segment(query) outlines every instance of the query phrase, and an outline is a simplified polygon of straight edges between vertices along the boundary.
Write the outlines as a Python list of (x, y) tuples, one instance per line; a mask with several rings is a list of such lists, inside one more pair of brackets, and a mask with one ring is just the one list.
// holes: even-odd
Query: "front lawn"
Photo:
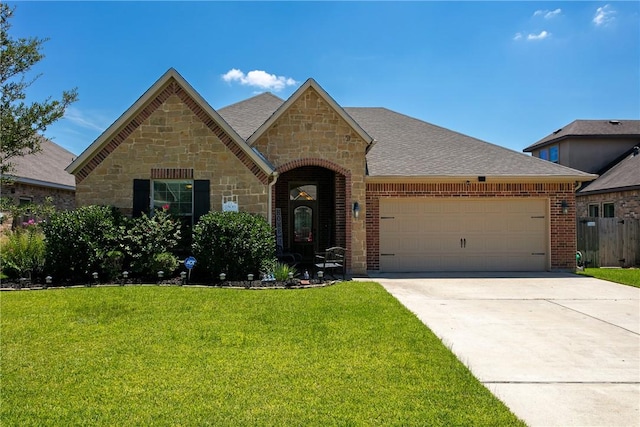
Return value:
[(1, 297), (1, 385), (0, 426), (144, 425), (221, 426), (253, 425), (285, 426), (294, 425), (405, 425), (524, 425), (468, 371), (419, 320), (377, 284), (368, 282), (348, 282), (324, 288), (297, 290), (237, 290), (213, 288), (138, 286), (2, 292)]
[(579, 274), (605, 280), (636, 287), (640, 287), (640, 269), (629, 269), (607, 268), (586, 268), (582, 271), (578, 271)]

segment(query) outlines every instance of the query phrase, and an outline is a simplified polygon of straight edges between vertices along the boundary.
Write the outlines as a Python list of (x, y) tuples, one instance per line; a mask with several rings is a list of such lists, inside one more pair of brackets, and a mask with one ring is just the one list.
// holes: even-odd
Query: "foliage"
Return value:
[[(56, 210), (55, 206), (53, 203), (53, 198), (49, 196), (45, 198), (44, 203), (29, 203), (18, 205), (16, 205), (12, 199), (8, 197), (0, 197), (0, 212), (8, 212), (14, 222), (14, 226), (21, 226), (15, 222), (21, 219), (32, 219), (37, 222), (41, 222), (49, 218)], [(0, 223), (3, 223), (6, 217), (4, 216), (0, 218)]]
[(228, 280), (243, 280), (247, 274), (258, 274), (265, 260), (273, 259), (275, 254), (275, 241), (271, 227), (263, 217), (243, 212), (211, 212), (201, 217), (194, 228), (193, 245), (194, 256), (211, 277), (225, 271)]
[(44, 235), (35, 221), (31, 220), (26, 226), (17, 228), (14, 231), (10, 231), (0, 239), (1, 248), (0, 253), (0, 268), (6, 276), (13, 279), (22, 278), (32, 278), (33, 276), (41, 274), (45, 263), (45, 246)]
[(377, 284), (368, 282), (350, 282), (329, 287), (297, 291), (247, 292), (225, 289), (182, 287), (117, 287), (68, 289), (63, 291), (17, 292), (2, 294), (0, 324), (3, 340), (0, 373), (2, 380), (0, 424), (8, 426), (71, 425), (120, 426), (134, 425), (231, 426), (375, 426), (524, 426), (517, 418), (470, 373), (428, 328)]
[(0, 85), (2, 92), (0, 100), (0, 167), (0, 175), (4, 175), (12, 171), (13, 165), (9, 159), (34, 153), (40, 151), (41, 135), (51, 124), (63, 117), (65, 110), (69, 105), (77, 100), (77, 90), (63, 91), (61, 100), (53, 100), (49, 98), (42, 102), (24, 103), (27, 96), (25, 90), (30, 87), (39, 76), (27, 78), (26, 76), (34, 65), (38, 63), (44, 56), (41, 52), (42, 46), (46, 39), (34, 38), (12, 38), (9, 33), (14, 10), (8, 4), (0, 3)]
[(287, 281), (289, 277), (289, 273), (293, 273), (294, 277), (297, 272), (296, 268), (284, 263), (277, 263), (273, 271), (274, 276), (277, 281), (283, 282)]
[(46, 271), (54, 277), (59, 278), (68, 278), (74, 281), (90, 281), (92, 272), (98, 272), (101, 278), (110, 279), (109, 275), (114, 273), (112, 266), (114, 259), (115, 251), (119, 250), (119, 242), (121, 230), (120, 226), (123, 222), (122, 216), (113, 208), (101, 206), (87, 206), (71, 211), (55, 212), (43, 226), (46, 242)]
[(629, 269), (607, 268), (586, 268), (582, 271), (578, 271), (578, 273), (583, 275), (597, 278), (640, 288), (640, 269), (634, 268)]
[(121, 247), (126, 256), (128, 267), (134, 274), (144, 278), (155, 278), (160, 269), (168, 275), (177, 269), (177, 259), (169, 253), (175, 249), (180, 239), (180, 224), (164, 209), (158, 209), (151, 218), (145, 214), (140, 217), (131, 219), (127, 227), (122, 229), (124, 237)]

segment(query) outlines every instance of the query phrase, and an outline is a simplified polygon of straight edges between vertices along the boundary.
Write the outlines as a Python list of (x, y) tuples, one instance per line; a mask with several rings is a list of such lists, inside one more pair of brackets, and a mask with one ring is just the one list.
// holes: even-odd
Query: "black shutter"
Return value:
[(210, 210), (210, 180), (194, 180), (194, 224), (196, 224), (202, 215), (207, 214)]
[(150, 206), (150, 180), (140, 179), (133, 179), (133, 196), (132, 217), (140, 217), (144, 213), (149, 214)]

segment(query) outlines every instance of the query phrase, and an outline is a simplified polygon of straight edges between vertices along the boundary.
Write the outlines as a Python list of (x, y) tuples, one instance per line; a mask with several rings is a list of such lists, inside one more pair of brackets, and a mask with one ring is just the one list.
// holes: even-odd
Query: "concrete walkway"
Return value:
[(508, 274), (444, 274), (380, 275), (366, 279), (379, 282), (433, 331), (495, 396), (501, 399), (513, 412), (530, 426), (640, 426), (640, 289), (570, 274), (540, 273)]

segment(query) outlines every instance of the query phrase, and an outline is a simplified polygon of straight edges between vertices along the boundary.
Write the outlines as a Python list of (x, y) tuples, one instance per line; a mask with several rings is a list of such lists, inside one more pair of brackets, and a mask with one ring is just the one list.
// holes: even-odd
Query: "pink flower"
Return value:
[(162, 206), (162, 208), (164, 211), (168, 211), (170, 209), (170, 205), (168, 204), (166, 204)]

